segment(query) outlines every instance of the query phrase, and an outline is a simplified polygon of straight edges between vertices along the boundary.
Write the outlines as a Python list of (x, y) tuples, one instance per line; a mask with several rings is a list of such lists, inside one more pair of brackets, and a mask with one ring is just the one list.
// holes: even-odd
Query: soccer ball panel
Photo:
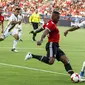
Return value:
[(80, 75), (77, 73), (73, 73), (71, 76), (71, 80), (76, 83), (78, 83), (80, 80)]

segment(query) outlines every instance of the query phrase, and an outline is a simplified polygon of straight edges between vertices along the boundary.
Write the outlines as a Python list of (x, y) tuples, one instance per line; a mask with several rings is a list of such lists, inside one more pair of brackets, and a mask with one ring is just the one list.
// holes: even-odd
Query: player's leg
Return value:
[(32, 36), (33, 41), (36, 41), (36, 38), (35, 40), (37, 33), (39, 33), (44, 30), (41, 26), (40, 28), (39, 28), (35, 30), (30, 31), (29, 33), (33, 34), (33, 38)]
[(84, 60), (82, 67), (80, 74), (81, 78), (82, 77), (84, 76), (85, 66), (85, 62)]
[(18, 25), (16, 29), (18, 28), (18, 32), (19, 40), (22, 41), (23, 41), (22, 38), (22, 23), (19, 25)]
[(4, 36), (3, 33), (0, 33), (0, 41), (3, 41), (4, 40)]
[[(47, 57), (46, 56), (42, 56), (42, 55), (35, 55), (35, 54), (32, 54), (28, 52), (25, 58), (25, 60), (31, 59), (30, 58), (33, 58), (43, 62), (47, 64), (50, 64), (50, 65), (54, 63), (50, 63), (51, 62), (50, 59)], [(51, 59), (52, 61), (53, 59)], [(49, 61), (50, 61), (50, 62)]]
[(35, 31), (37, 28), (36, 27), (36, 23), (32, 22), (33, 30), (33, 31), (29, 32), (32, 33), (33, 33), (32, 39), (34, 40), (32, 41), (37, 41), (35, 40), (36, 34), (37, 33), (32, 32)]
[(0, 41), (3, 41), (4, 40), (4, 36), (2, 34), (0, 37)]
[(38, 23), (32, 22), (32, 25), (34, 30), (38, 29)]
[(30, 58), (34, 58), (47, 64), (52, 65), (53, 64), (55, 60), (54, 54), (53, 50), (54, 52), (53, 48), (52, 44), (53, 45), (52, 43), (47, 43), (46, 48), (47, 52), (47, 56), (43, 56), (39, 55), (41, 56), (37, 55), (36, 55), (28, 53), (25, 58), (25, 60), (28, 60)]
[(66, 71), (67, 71), (71, 76), (74, 72), (68, 59), (63, 51), (59, 48), (58, 51), (58, 58), (57, 59), (61, 61), (64, 65)]
[(11, 50), (11, 51), (15, 52), (19, 52), (16, 50), (17, 45), (19, 40), (18, 31), (19, 30), (15, 29), (12, 31), (12, 35), (15, 39), (13, 42), (13, 46)]
[(33, 30), (34, 31), (29, 32), (33, 34), (32, 38), (34, 42), (35, 40), (36, 42), (35, 36), (36, 38), (36, 33), (34, 32), (37, 28), (38, 30), (38, 23), (32, 22)]
[(33, 34), (32, 39), (34, 41), (36, 41), (36, 39), (35, 39), (37, 34), (38, 33), (33, 30), (29, 32), (29, 33)]
[(11, 34), (10, 33), (7, 28), (2, 35), (0, 37), (0, 41), (2, 41), (7, 37)]
[(35, 23), (33, 21), (32, 24), (33, 30), (35, 30)]
[(23, 41), (22, 38), (22, 30), (19, 30), (18, 36), (19, 34), (19, 40), (22, 41)]

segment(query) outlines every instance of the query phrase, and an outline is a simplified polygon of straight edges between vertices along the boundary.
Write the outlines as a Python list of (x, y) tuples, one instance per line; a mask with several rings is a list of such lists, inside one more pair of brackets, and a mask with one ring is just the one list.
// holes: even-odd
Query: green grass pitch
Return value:
[[(44, 55), (46, 54), (45, 47), (46, 41), (47, 43), (47, 38), (46, 38), (41, 46), (37, 46), (36, 44), (37, 43), (32, 41), (32, 35), (30, 34), (29, 33), (30, 30), (32, 30), (32, 26), (28, 24), (23, 24), (23, 34), (22, 36), (23, 42), (19, 42), (17, 46), (18, 53), (15, 53), (11, 52), (12, 45), (14, 38), (11, 36), (7, 37), (4, 41), (0, 42), (0, 85), (75, 85), (75, 83), (72, 83), (70, 79), (70, 77), (65, 70), (63, 64), (61, 62), (55, 61), (56, 62), (52, 65), (48, 65), (41, 62), (37, 60), (33, 59), (32, 59), (28, 61), (24, 61), (25, 55), (28, 53), (26, 52), (31, 52), (35, 54)], [(60, 27), (59, 25), (59, 28), (61, 36), (60, 45), (61, 49), (65, 52), (68, 57), (73, 68), (75, 72), (79, 73), (82, 65), (83, 61), (85, 61), (85, 30), (83, 29), (81, 29), (71, 33), (71, 31), (66, 38), (63, 33), (66, 29), (69, 29), (69, 27)], [(41, 33), (37, 35), (36, 39), (39, 40), (40, 36), (43, 33)], [(77, 85), (85, 85), (85, 82), (81, 83), (77, 83)], [(8, 23), (5, 23), (5, 27), (6, 25)]]

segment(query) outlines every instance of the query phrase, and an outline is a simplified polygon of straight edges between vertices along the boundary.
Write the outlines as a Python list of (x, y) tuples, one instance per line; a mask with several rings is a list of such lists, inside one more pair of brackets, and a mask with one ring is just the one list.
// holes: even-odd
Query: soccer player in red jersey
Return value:
[(2, 7), (0, 7), (0, 21), (1, 29), (1, 33), (3, 33), (4, 29), (4, 23), (3, 25), (4, 20), (4, 16), (2, 16)]
[(25, 60), (27, 60), (31, 58), (33, 58), (43, 62), (47, 64), (52, 65), (54, 62), (56, 58), (57, 60), (62, 62), (63, 63), (66, 70), (71, 76), (74, 72), (72, 69), (72, 68), (68, 59), (64, 52), (60, 49), (59, 45), (60, 35), (58, 27), (55, 25), (58, 23), (60, 15), (59, 12), (55, 11), (53, 11), (52, 15), (52, 19), (48, 21), (48, 23), (43, 26), (44, 30), (44, 31), (39, 41), (37, 41), (37, 45), (41, 45), (43, 41), (46, 36), (48, 37), (48, 41), (46, 45), (47, 56), (46, 54), (46, 56), (31, 54), (29, 51), (25, 58)]

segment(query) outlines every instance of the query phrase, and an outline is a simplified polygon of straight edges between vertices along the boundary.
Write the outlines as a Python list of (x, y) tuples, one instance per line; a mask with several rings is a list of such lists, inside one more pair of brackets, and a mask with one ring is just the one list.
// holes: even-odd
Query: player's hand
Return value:
[(68, 31), (67, 29), (64, 33), (64, 36), (67, 36), (68, 32)]
[(29, 32), (29, 34), (32, 33), (33, 35), (34, 31), (33, 30)]
[(37, 45), (39, 45), (39, 47), (42, 43), (42, 41), (37, 41)]

